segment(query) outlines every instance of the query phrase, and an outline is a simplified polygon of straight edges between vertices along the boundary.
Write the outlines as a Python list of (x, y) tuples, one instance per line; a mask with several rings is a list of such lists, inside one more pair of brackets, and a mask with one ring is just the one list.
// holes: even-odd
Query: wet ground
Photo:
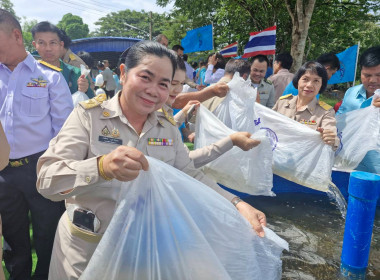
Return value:
[[(283, 275), (282, 279), (287, 280), (293, 279), (308, 280), (334, 280), (339, 279), (341, 249), (342, 249), (344, 229), (344, 220), (341, 213), (338, 208), (327, 196), (297, 193), (290, 193), (286, 194), (279, 194), (275, 197), (249, 197), (244, 200), (262, 211), (267, 215), (268, 226), (284, 239), (289, 242), (290, 252), (284, 252), (282, 259), (283, 261)], [(374, 231), (368, 268), (367, 273), (367, 280), (380, 279), (380, 209), (378, 209), (375, 218)]]

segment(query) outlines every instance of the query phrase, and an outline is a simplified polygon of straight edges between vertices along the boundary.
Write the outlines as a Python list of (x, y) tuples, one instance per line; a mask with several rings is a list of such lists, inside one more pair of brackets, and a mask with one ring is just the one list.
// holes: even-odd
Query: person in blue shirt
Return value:
[[(335, 54), (331, 53), (325, 53), (318, 57), (316, 61), (323, 65), (325, 68), (327, 72), (328, 77), (328, 81), (340, 68), (340, 62), (338, 58)], [(290, 82), (283, 92), (282, 96), (286, 95), (291, 94), (295, 96), (298, 95), (298, 90), (294, 87), (292, 82)], [(318, 100), (319, 98), (319, 94), (316, 96)]]
[(31, 54), (25, 51), (21, 27), (16, 18), (7, 11), (0, 8), (0, 119), (10, 147), (9, 164), (4, 170), (0, 171), (0, 209), (4, 238), (10, 247), (4, 254), (5, 263), (11, 279), (31, 280), (32, 267), (31, 248), (29, 230), (29, 214), (30, 210), (33, 229), (33, 238), (38, 260), (33, 279), (47, 279), (55, 232), (65, 204), (51, 201), (39, 194), (36, 188), (37, 174), (36, 170), (37, 160), (48, 147), (50, 140), (57, 135), (66, 119), (73, 109), (73, 102), (69, 88), (63, 76), (60, 72), (52, 70), (53, 66), (49, 64), (36, 61)]
[[(361, 70), (361, 80), (362, 84), (349, 88), (346, 92), (342, 103), (337, 113), (337, 115), (349, 112), (358, 109), (367, 107), (371, 105), (375, 91), (380, 88), (380, 46), (376, 46), (366, 50), (360, 58), (359, 63)], [(356, 169), (363, 171), (380, 174), (380, 153), (375, 151), (369, 151)], [(380, 97), (373, 101), (373, 106), (380, 107)]]

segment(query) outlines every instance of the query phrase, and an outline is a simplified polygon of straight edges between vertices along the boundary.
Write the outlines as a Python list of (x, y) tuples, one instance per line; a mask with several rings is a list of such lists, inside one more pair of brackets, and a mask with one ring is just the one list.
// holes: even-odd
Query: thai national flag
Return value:
[(266, 55), (270, 55), (275, 54), (276, 31), (276, 26), (273, 26), (259, 32), (254, 32), (250, 33), (250, 38), (244, 49), (244, 55), (241, 57), (246, 58), (255, 56), (259, 54)]
[(224, 57), (236, 57), (237, 55), (238, 41), (227, 46), (222, 49), (221, 48), (220, 54)]

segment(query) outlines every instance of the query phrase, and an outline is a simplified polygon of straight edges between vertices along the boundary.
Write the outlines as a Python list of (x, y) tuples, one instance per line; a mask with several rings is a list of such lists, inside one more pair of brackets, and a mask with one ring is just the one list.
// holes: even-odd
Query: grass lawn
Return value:
[[(32, 243), (32, 262), (33, 260), (32, 274), (32, 276), (34, 272), (36, 267), (37, 259), (36, 253)], [(7, 279), (9, 278), (9, 274), (5, 267), (4, 262), (2, 262), (3, 270), (5, 275), (5, 279)], [(31, 224), (30, 226), (30, 237), (32, 241), (33, 234)], [(0, 240), (1, 242), (2, 245), (2, 240)]]
[(334, 107), (335, 104), (340, 101), (340, 99), (329, 95), (324, 94), (322, 95), (321, 93), (319, 101), (323, 101), (333, 107)]

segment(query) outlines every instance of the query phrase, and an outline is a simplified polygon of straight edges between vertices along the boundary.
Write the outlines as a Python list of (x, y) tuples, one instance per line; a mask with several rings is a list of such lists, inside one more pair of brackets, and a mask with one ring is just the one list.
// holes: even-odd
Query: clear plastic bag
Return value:
[[(74, 107), (79, 103), (83, 101), (88, 100), (89, 98), (86, 94), (80, 91), (78, 91), (73, 94), (72, 93), (72, 98), (74, 106)], [(88, 74), (89, 74), (91, 70), (86, 68), (83, 64), (80, 65), (81, 71), (81, 75), (84, 75), (85, 79), (86, 78)]]
[[(248, 131), (252, 133), (256, 133), (260, 130), (265, 131), (271, 143), (273, 152), (273, 173), (287, 179), (307, 187), (322, 191), (328, 191), (328, 186), (331, 179), (331, 171), (333, 163), (334, 155), (332, 148), (324, 143), (321, 138), (320, 133), (309, 128), (256, 102), (256, 91), (249, 85), (249, 81), (245, 81), (235, 74), (233, 80), (229, 83), (230, 91), (226, 99), (221, 103), (217, 113), (218, 118), (224, 122), (229, 127), (238, 131)], [(260, 145), (257, 149), (269, 148)]]
[[(371, 153), (371, 156), (378, 158), (378, 162), (380, 162), (380, 109), (371, 105), (371, 106), (342, 114), (336, 116), (338, 133), (341, 140), (341, 144), (335, 154), (335, 160), (334, 167), (340, 170), (350, 171), (356, 168), (369, 151), (378, 151)], [(380, 97), (380, 90), (377, 90), (373, 98), (373, 100)]]
[(203, 280), (216, 279), (220, 280), (229, 279), (281, 279), (281, 254), (284, 249), (288, 250), (288, 244), (269, 229), (265, 229), (266, 237), (262, 238), (258, 237), (247, 222), (231, 203), (203, 184), (178, 170), (158, 160), (147, 157), (149, 162), (149, 171), (140, 173), (137, 179), (123, 184), (117, 209), (109, 226), (80, 279), (85, 280), (93, 279), (124, 280), (186, 279)]
[[(260, 195), (273, 196), (274, 194), (271, 190), (273, 186), (272, 182), (273, 178), (272, 165), (273, 155), (270, 141), (266, 135), (265, 131), (258, 131), (250, 137), (261, 141), (260, 145), (248, 151), (244, 151), (237, 147), (235, 147), (203, 167), (203, 171), (209, 176), (219, 183), (232, 189), (242, 192), (254, 195)], [(197, 114), (195, 148), (201, 148), (207, 146), (236, 132), (223, 124), (219, 119), (203, 106), (201, 105)]]
[(271, 139), (273, 147), (273, 157), (274, 161), (273, 168), (273, 173), (286, 179), (307, 187), (326, 192), (330, 183), (334, 154), (332, 147), (324, 143), (319, 132), (313, 130), (306, 126), (291, 119), (260, 104), (255, 103), (255, 123), (258, 128), (266, 130)]

